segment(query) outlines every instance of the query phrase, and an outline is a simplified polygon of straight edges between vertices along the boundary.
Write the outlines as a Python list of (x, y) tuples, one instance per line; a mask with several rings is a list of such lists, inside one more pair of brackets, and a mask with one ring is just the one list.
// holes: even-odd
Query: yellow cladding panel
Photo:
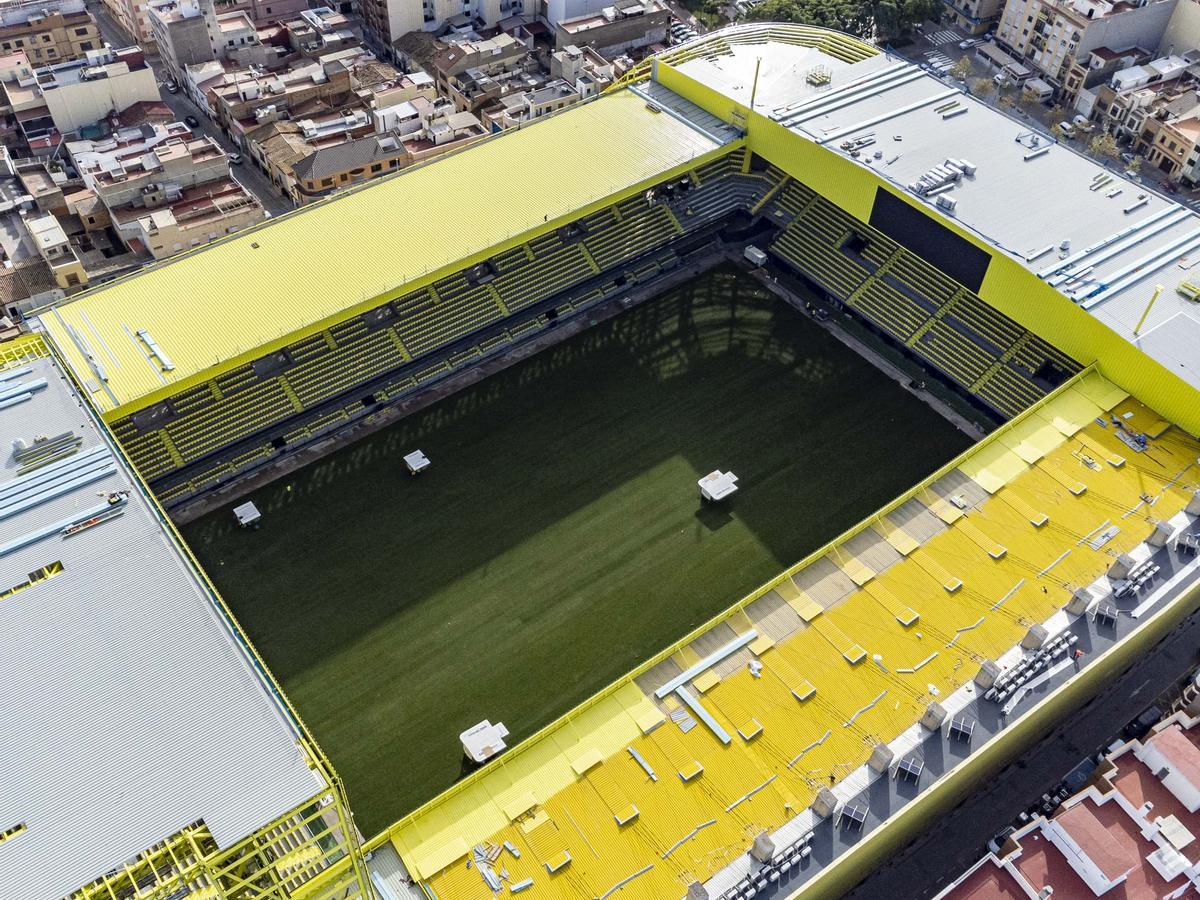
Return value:
[[(618, 91), (414, 169), (296, 213), (85, 294), (41, 319), (83, 384), (96, 378), (76, 343), (83, 340), (107, 373), (109, 388), (91, 395), (103, 413), (131, 411), (402, 293), (481, 254), (490, 255), (580, 214), (581, 210), (660, 177), (720, 148), (718, 144), (669, 114), (651, 112), (644, 101), (628, 91)], [(136, 332), (143, 328), (175, 367), (163, 373)], [(553, 191), (532, 190), (526, 174), (546, 165), (553, 179)]]

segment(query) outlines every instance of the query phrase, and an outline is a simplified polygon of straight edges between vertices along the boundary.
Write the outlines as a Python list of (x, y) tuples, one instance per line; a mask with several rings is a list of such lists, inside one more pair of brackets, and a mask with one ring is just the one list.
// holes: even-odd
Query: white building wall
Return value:
[(66, 85), (46, 91), (44, 99), (56, 128), (63, 133), (73, 132), (86, 125), (96, 122), (114, 110), (120, 112), (141, 101), (158, 101), (160, 97), (154, 71), (147, 67), (107, 77)]
[(1200, 786), (1194, 785), (1184, 776), (1177, 769), (1153, 744), (1144, 744), (1135, 751), (1135, 756), (1157, 775), (1159, 772), (1166, 771), (1166, 775), (1161, 778), (1162, 784), (1190, 812), (1194, 813), (1200, 810)]

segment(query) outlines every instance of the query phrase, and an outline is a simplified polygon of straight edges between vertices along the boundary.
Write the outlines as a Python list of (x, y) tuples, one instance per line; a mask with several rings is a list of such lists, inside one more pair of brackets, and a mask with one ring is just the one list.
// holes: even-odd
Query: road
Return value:
[[(199, 125), (192, 128), (194, 132), (211, 137), (229, 154), (242, 152), (218, 126), (207, 118), (206, 112), (198, 107), (180, 91), (174, 94), (165, 89), (167, 75), (163, 61), (157, 56), (147, 54), (147, 63), (153, 70), (159, 83), (161, 100), (170, 107), (181, 122), (189, 115), (199, 120)], [(294, 209), (292, 202), (281, 194), (266, 175), (258, 169), (248, 160), (231, 168), (235, 179), (256, 197), (272, 217)], [(130, 46), (136, 42), (100, 2), (88, 2), (87, 7), (96, 19), (102, 38), (114, 47)]]
[(1157, 695), (1195, 669), (1200, 637), (1200, 611), (1179, 624), (1153, 651), (1145, 655), (1017, 762), (982, 784), (977, 792), (924, 831), (921, 837), (847, 895), (845, 900), (877, 900), (882, 897), (927, 900), (986, 853), (985, 843), (1058, 782), (1085, 757), (1107, 747), (1125, 725), (1152, 704)]

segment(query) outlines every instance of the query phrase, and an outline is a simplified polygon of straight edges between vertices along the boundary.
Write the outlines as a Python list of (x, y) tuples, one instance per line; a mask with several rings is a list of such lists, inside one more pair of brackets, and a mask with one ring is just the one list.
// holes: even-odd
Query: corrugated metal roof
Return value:
[[(87, 294), (43, 317), (43, 324), (83, 383), (94, 382), (93, 400), (103, 412), (132, 410), (215, 373), (214, 367), (259, 356), (262, 347), (345, 315), (428, 275), (565, 217), (577, 217), (579, 210), (717, 150), (722, 145), (678, 115), (648, 110), (645, 100), (628, 91), (619, 91), (346, 195)], [(146, 328), (176, 368), (165, 373), (151, 361), (135, 332)], [(109, 380), (101, 386), (80, 345), (93, 355)]]
[[(0, 599), (0, 657), (5, 663), (0, 685), (0, 811), (6, 828), (24, 822), (26, 831), (0, 845), (0, 896), (8, 900), (60, 897), (200, 819), (220, 846), (228, 846), (319, 794), (326, 786), (307, 766), (291, 728), (183, 556), (164, 531), (148, 503), (135, 490), (122, 515), (66, 539), (57, 533), (0, 557), (0, 592), (27, 580), (31, 572), (60, 561), (62, 573)], [(107, 446), (63, 374), (49, 358), (27, 363), (35, 371), (15, 381), (46, 378), (50, 384), (26, 402), (0, 410), (0, 432), (8, 439), (55, 435), (71, 429), (84, 440), (76, 462), (90, 449)], [(97, 506), (105, 493), (133, 486), (125, 467), (118, 463), (111, 474), (0, 521), (0, 545)], [(12, 483), (17, 466), (8, 450), (0, 470), (0, 490)]]

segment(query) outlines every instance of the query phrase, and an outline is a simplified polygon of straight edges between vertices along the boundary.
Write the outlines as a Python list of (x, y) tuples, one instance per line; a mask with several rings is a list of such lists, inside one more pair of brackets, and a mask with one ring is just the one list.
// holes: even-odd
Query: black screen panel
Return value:
[(910, 250), (971, 291), (978, 294), (990, 262), (990, 255), (936, 221), (932, 215), (910, 205), (883, 188), (878, 188), (869, 224), (901, 245)]

